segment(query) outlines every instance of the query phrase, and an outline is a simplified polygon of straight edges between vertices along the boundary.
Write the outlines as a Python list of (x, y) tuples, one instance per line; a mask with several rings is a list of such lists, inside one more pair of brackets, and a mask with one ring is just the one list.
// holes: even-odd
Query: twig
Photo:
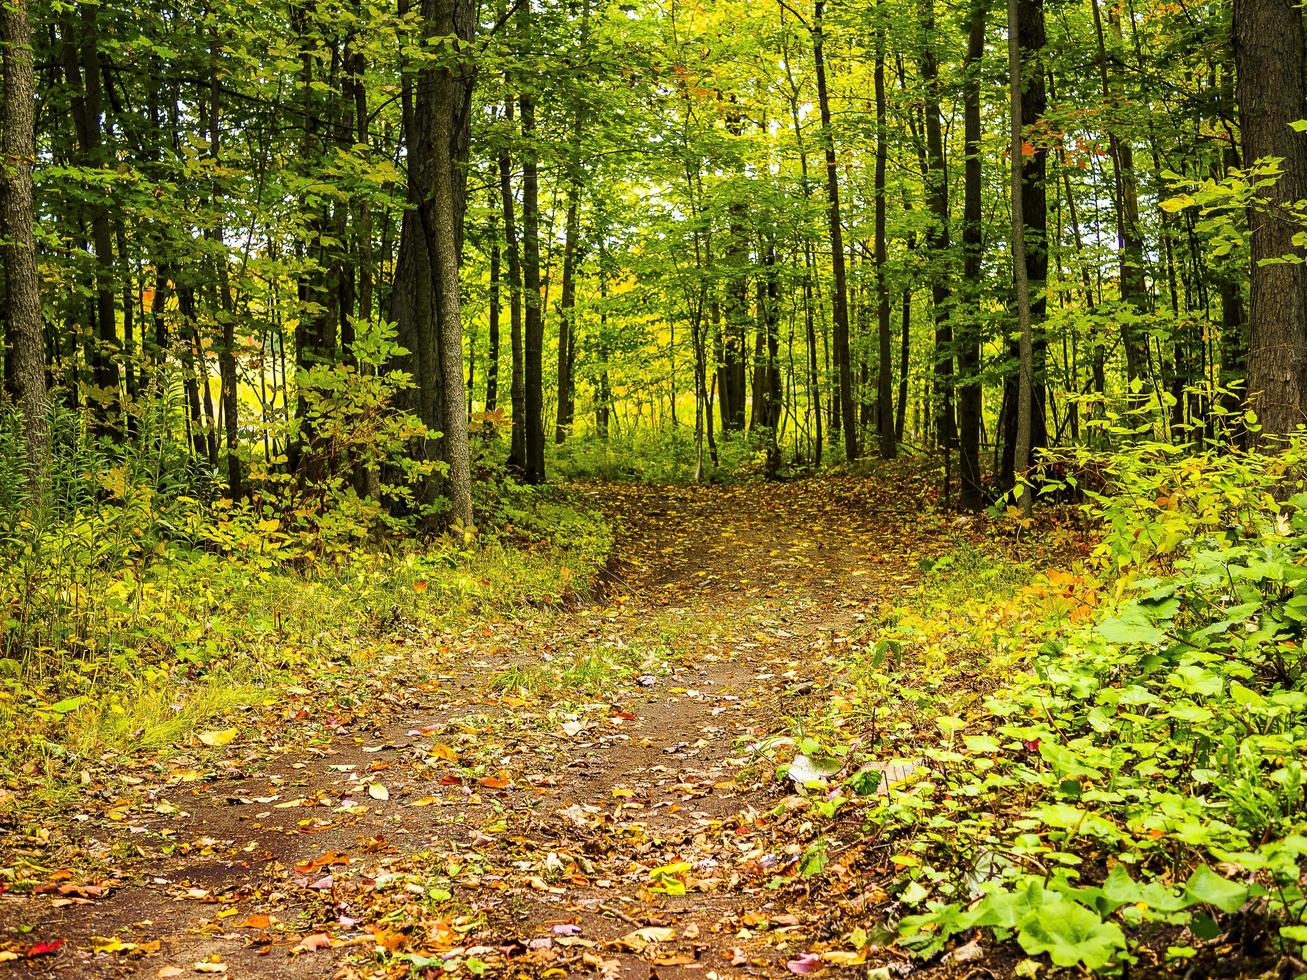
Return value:
[(643, 923), (621, 910), (612, 906), (601, 903), (597, 907), (600, 912), (615, 917), (632, 925), (639, 927), (643, 926)]

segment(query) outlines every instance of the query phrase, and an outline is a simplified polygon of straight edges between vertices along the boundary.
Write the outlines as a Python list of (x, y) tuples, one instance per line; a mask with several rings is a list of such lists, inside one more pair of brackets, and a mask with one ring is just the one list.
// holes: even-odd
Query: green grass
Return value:
[[(308, 689), (322, 679), (330, 696), (371, 668), (421, 666), (400, 643), (532, 605), (554, 604), (588, 593), (609, 556), (613, 536), (600, 515), (557, 491), (529, 489), (502, 501), (492, 529), (466, 548), (450, 541), (394, 541), (344, 552), (333, 557), (273, 561), (239, 548), (224, 553), (180, 547), (163, 550), (148, 562), (98, 563), (78, 551), (65, 580), (45, 583), (49, 608), (77, 618), (73, 628), (48, 634), (76, 639), (66, 645), (37, 647), (0, 662), (0, 723), (12, 734), (0, 749), (0, 777), (21, 774), (57, 793), (59, 785), (76, 779), (81, 762), (109, 754), (164, 754), (218, 717), (283, 696), (287, 688)], [(59, 605), (70, 580), (78, 582), (76, 610)], [(9, 579), (0, 583), (12, 597), (24, 586), (10, 565)], [(578, 684), (599, 669), (578, 667)]]

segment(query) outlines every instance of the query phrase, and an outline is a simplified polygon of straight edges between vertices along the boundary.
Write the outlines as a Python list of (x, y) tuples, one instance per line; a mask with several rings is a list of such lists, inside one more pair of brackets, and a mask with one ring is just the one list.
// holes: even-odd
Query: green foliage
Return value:
[[(863, 807), (868, 826), (892, 830), (903, 850), (898, 895), (909, 913), (899, 923), (901, 942), (923, 956), (939, 952), (951, 936), (980, 926), (1060, 965), (1110, 971), (1129, 959), (1154, 926), (1185, 927), (1197, 941), (1219, 934), (1225, 917), (1241, 911), (1270, 918), (1289, 947), (1301, 942), (1307, 905), (1307, 802), (1303, 772), (1307, 719), (1302, 650), (1307, 619), (1307, 495), (1299, 492), (1307, 437), (1298, 437), (1276, 455), (1181, 451), (1167, 444), (1137, 442), (1091, 460), (1106, 483), (1084, 507), (1100, 531), (1086, 567), (1050, 571), (1022, 590), (1011, 587), (1010, 577), (952, 572), (975, 560), (962, 555), (935, 565), (916, 607), (879, 626), (880, 636), (854, 671), (853, 717), (873, 720), (874, 755), (917, 759), (924, 777)], [(957, 675), (988, 658), (987, 693), (967, 695)], [(915, 689), (914, 712), (892, 704)], [(933, 688), (921, 675), (951, 669)]]
[[(28, 764), (34, 752), (67, 776), (66, 762), (105, 744), (155, 749), (237, 698), (253, 704), (252, 688), (369, 654), (389, 639), (477, 611), (506, 610), (524, 602), (549, 602), (588, 589), (611, 550), (611, 534), (598, 515), (551, 489), (521, 488), (490, 511), (498, 516), (475, 542), (372, 536), (380, 513), (340, 476), (319, 506), (282, 514), (267, 505), (235, 504), (214, 496), (208, 477), (156, 440), (156, 455), (105, 447), (85, 439), (75, 414), (55, 417), (63, 450), (55, 455), (53, 507), (38, 513), (12, 495), (0, 504), (0, 721), (20, 735), (10, 739), (0, 769)], [(333, 427), (336, 437), (350, 441), (347, 458), (362, 462), (379, 438), (369, 408), (353, 428)], [(18, 468), (22, 450), (12, 424), (0, 428), (0, 471)]]
[[(683, 483), (695, 481), (696, 449), (693, 429), (651, 429), (642, 427), (603, 439), (590, 435), (576, 437), (554, 448), (552, 466), (561, 478), (575, 480), (599, 479), (657, 483)], [(700, 482), (728, 482), (762, 475), (765, 467), (766, 437), (758, 434), (718, 436), (718, 463), (713, 465), (705, 452)]]

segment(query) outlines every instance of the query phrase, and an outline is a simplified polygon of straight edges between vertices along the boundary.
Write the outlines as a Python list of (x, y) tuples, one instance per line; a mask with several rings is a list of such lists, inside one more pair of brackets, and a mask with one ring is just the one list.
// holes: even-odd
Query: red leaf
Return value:
[(26, 954), (28, 958), (32, 958), (57, 953), (65, 944), (67, 940), (61, 939), (50, 941), (41, 941), (29, 948)]

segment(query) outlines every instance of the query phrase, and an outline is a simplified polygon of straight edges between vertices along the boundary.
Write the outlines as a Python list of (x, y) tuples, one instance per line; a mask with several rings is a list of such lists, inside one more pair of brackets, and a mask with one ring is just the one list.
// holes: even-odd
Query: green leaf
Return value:
[(1157, 626), (1142, 607), (1136, 603), (1128, 603), (1119, 608), (1117, 615), (1103, 620), (1098, 627), (1099, 634), (1107, 641), (1116, 645), (1144, 644), (1151, 645), (1162, 645), (1166, 639), (1166, 633)]
[(86, 695), (63, 699), (51, 705), (49, 710), (61, 715), (70, 713), (81, 707), (88, 699)]
[(1237, 681), (1233, 681), (1230, 685), (1230, 695), (1236, 703), (1246, 708), (1264, 709), (1267, 705), (1266, 701), (1261, 695), (1247, 687)]
[(1194, 871), (1186, 885), (1186, 896), (1197, 902), (1213, 906), (1227, 913), (1234, 913), (1244, 904), (1248, 896), (1248, 887), (1227, 880), (1204, 865)]
[(1018, 940), (1022, 948), (1031, 955), (1046, 953), (1056, 966), (1071, 967), (1082, 964), (1092, 970), (1101, 969), (1113, 961), (1117, 953), (1125, 949), (1125, 938), (1121, 928), (1114, 923), (1106, 923), (1094, 912), (1074, 902), (1059, 898), (1046, 902), (1042, 907), (1028, 915), (1019, 926)]

